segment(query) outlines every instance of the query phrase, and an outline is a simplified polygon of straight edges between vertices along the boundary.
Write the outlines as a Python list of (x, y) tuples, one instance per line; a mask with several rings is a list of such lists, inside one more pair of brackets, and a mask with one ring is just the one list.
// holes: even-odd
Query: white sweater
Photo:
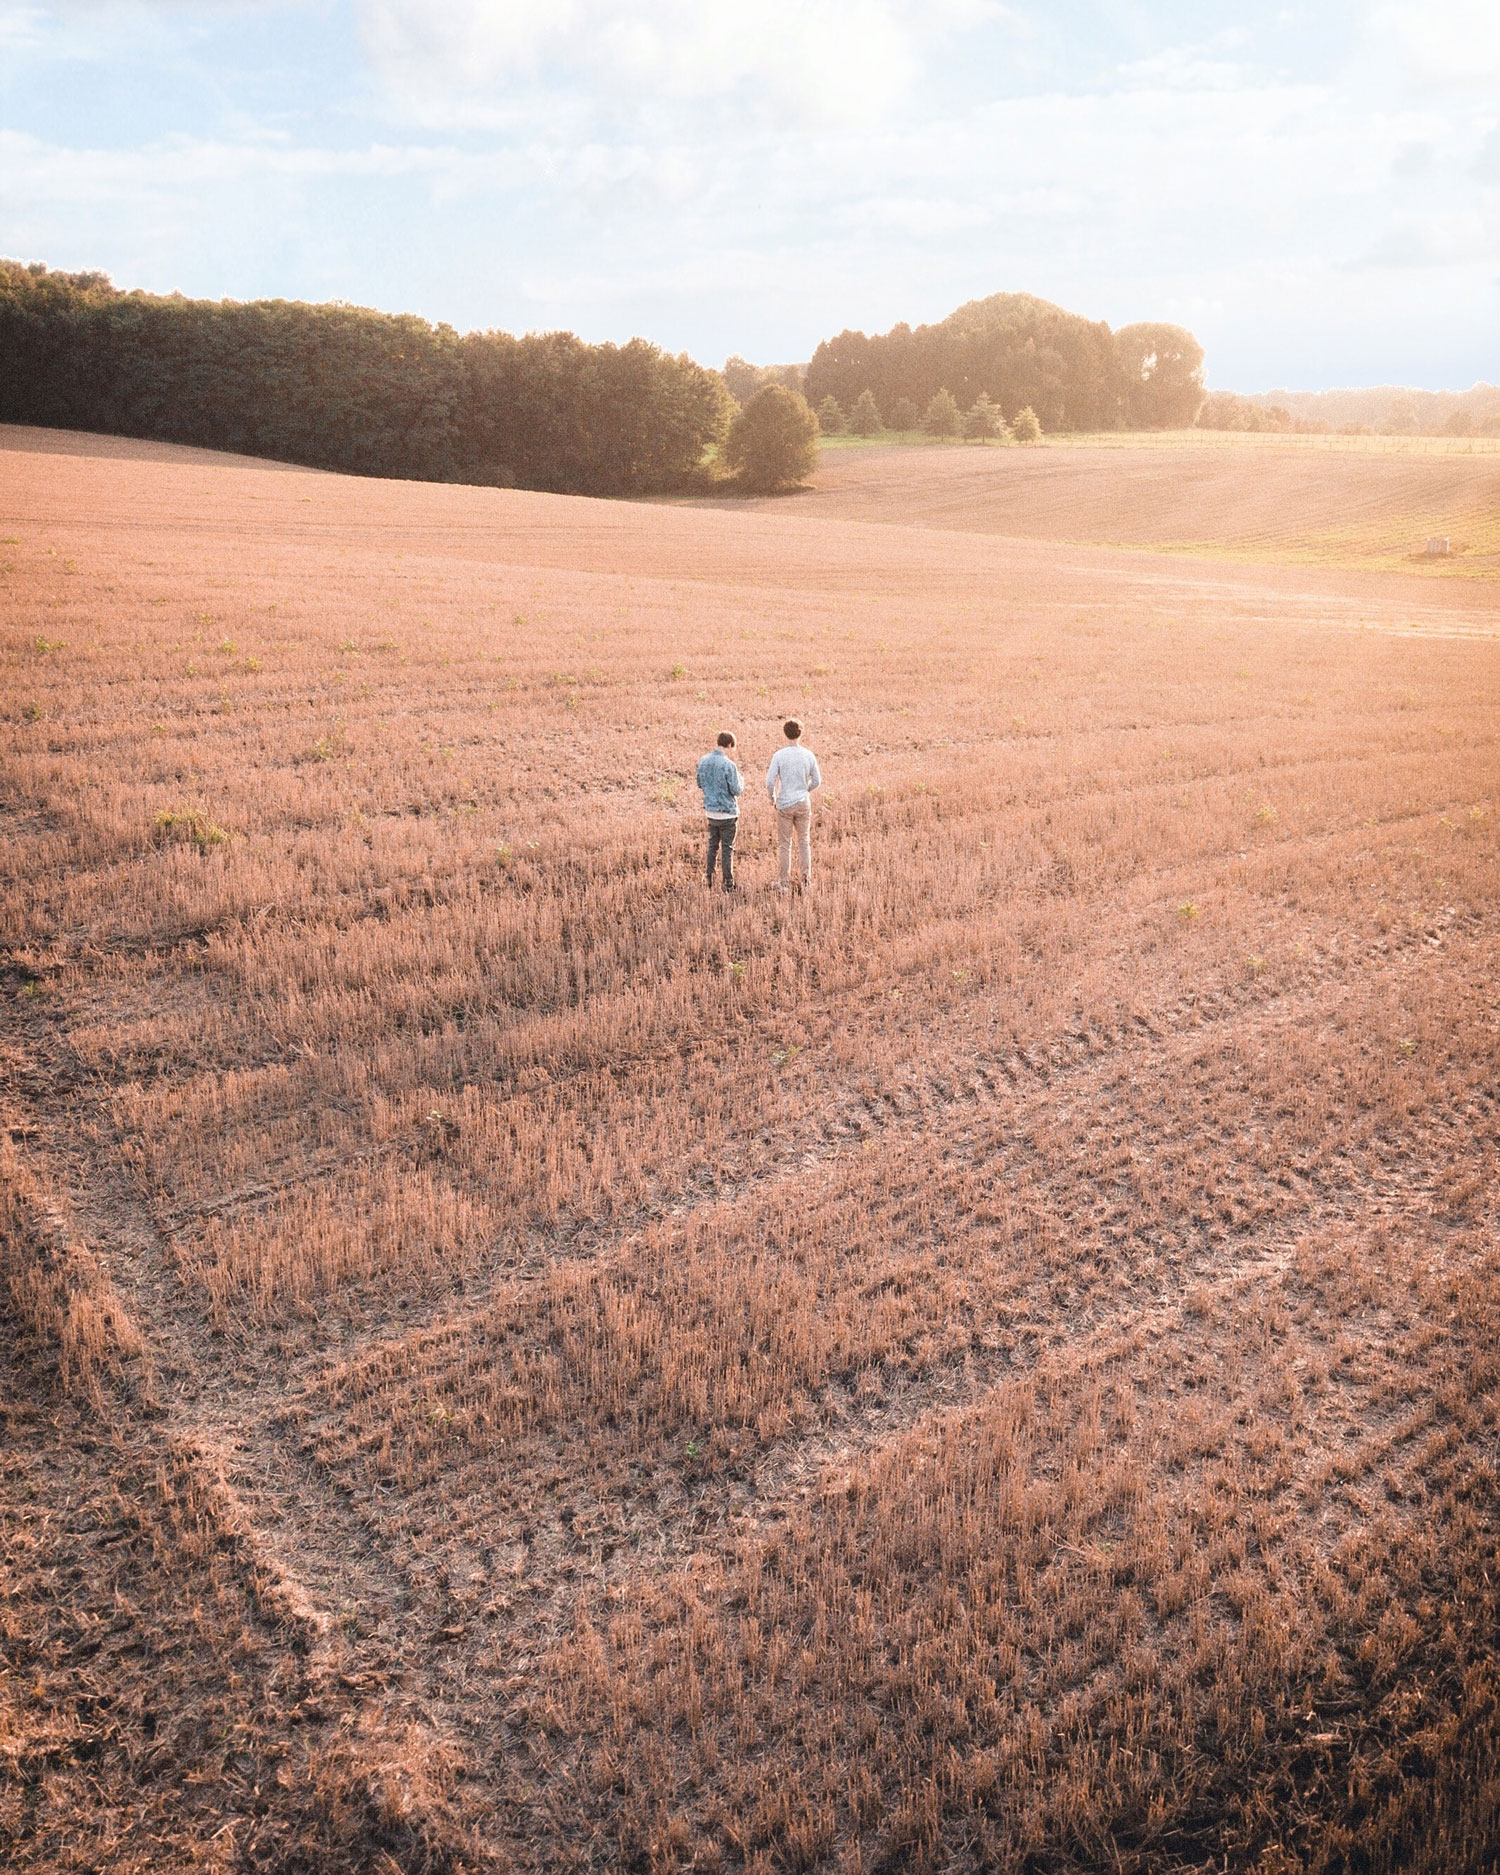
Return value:
[(810, 750), (798, 744), (788, 744), (778, 750), (772, 759), (766, 775), (766, 787), (772, 801), (782, 811), (808, 802), (811, 792), (821, 786), (821, 777), (816, 758)]

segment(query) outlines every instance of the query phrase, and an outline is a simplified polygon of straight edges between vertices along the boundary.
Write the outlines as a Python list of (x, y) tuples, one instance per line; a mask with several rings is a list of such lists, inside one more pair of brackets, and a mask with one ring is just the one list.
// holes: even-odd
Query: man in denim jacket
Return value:
[(730, 753), (737, 747), (733, 733), (725, 731), (718, 735), (716, 748), (701, 758), (697, 768), (697, 784), (703, 793), (708, 829), (707, 860), (707, 883), (712, 888), (716, 855), (721, 861), (723, 889), (727, 892), (735, 889), (733, 874), (733, 846), (738, 823), (739, 799), (743, 789), (742, 776)]

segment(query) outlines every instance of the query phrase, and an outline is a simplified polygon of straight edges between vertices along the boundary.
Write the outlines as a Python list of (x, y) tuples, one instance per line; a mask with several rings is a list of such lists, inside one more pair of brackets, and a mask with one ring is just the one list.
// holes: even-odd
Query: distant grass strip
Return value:
[[(1387, 521), (1376, 527), (1352, 526), (1312, 531), (1304, 534), (1235, 540), (1207, 538), (1150, 542), (1107, 540), (1087, 543), (1124, 550), (1226, 560), (1243, 563), (1309, 566), (1340, 570), (1399, 572), (1433, 578), (1500, 581), (1500, 515), (1471, 516), (1460, 521), (1434, 516), (1414, 516), (1397, 533)], [(1429, 537), (1450, 538), (1453, 550), (1446, 556), (1427, 556), (1420, 548)]]
[(964, 449), (1038, 447), (1054, 450), (1092, 449), (1244, 451), (1416, 456), (1500, 455), (1500, 437), (1439, 437), (1190, 430), (1082, 432), (1043, 436), (1037, 445), (1018, 445), (1010, 438), (974, 439), (931, 435), (924, 431), (883, 431), (868, 437), (848, 433), (820, 436), (820, 450), (940, 446)]

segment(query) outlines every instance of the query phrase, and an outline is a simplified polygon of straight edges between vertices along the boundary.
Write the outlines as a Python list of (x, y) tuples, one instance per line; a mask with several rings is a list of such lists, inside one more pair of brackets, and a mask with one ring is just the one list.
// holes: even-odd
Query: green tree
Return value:
[(908, 432), (917, 430), (921, 423), (921, 414), (916, 404), (908, 397), (898, 397), (892, 405), (890, 417), (890, 428), (898, 432)]
[(726, 361), (721, 374), (730, 392), (739, 404), (745, 404), (762, 383), (762, 371), (738, 355), (731, 355)]
[(1385, 428), (1393, 434), (1416, 434), (1420, 427), (1420, 419), (1415, 401), (1409, 395), (1401, 395), (1391, 401), (1387, 414)]
[(824, 398), (817, 408), (816, 415), (821, 433), (828, 435), (842, 434), (847, 426), (845, 414), (837, 400), (830, 395)]
[(923, 427), (929, 435), (950, 437), (958, 434), (960, 426), (960, 414), (956, 400), (947, 389), (939, 389), (929, 402), (923, 417)]
[(817, 464), (817, 419), (801, 395), (780, 383), (763, 384), (732, 422), (724, 448), (725, 460), (745, 488), (754, 492), (770, 492), (799, 485)]
[(1202, 370), (1204, 351), (1190, 332), (1178, 326), (1159, 322), (1144, 322), (1121, 328), (1114, 337), (1126, 391), (1126, 418), (1131, 428), (1148, 429), (1185, 428), (1194, 425), (1204, 398)]
[(985, 392), (981, 394), (963, 418), (963, 436), (969, 440), (984, 440), (996, 438), (1004, 434), (1006, 428), (1002, 413)]
[(1103, 321), (1089, 321), (1027, 294), (999, 294), (966, 303), (937, 324), (912, 327), (901, 322), (881, 336), (848, 331), (819, 344), (807, 368), (805, 391), (814, 403), (832, 394), (848, 409), (861, 389), (868, 387), (893, 426), (896, 400), (909, 398), (921, 411), (939, 388), (947, 387), (964, 410), (983, 392), (1009, 413), (1030, 404), (1047, 430), (1113, 429), (1123, 426), (1127, 391), (1113, 333)]
[(1030, 444), (1040, 441), (1042, 434), (1042, 427), (1036, 413), (1030, 406), (1025, 406), (1018, 412), (1011, 426), (1011, 432), (1017, 443)]
[(849, 426), (854, 434), (864, 437), (877, 435), (883, 427), (879, 410), (872, 392), (867, 387), (860, 394), (850, 415)]

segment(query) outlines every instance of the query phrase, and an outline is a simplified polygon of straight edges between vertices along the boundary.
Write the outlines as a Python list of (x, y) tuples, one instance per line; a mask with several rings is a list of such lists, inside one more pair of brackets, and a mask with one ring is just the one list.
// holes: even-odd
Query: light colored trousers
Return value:
[(797, 844), (801, 877), (804, 882), (810, 882), (811, 872), (810, 830), (812, 810), (810, 801), (803, 801), (795, 806), (777, 811), (777, 828), (780, 884), (790, 884), (792, 846), (795, 838)]

